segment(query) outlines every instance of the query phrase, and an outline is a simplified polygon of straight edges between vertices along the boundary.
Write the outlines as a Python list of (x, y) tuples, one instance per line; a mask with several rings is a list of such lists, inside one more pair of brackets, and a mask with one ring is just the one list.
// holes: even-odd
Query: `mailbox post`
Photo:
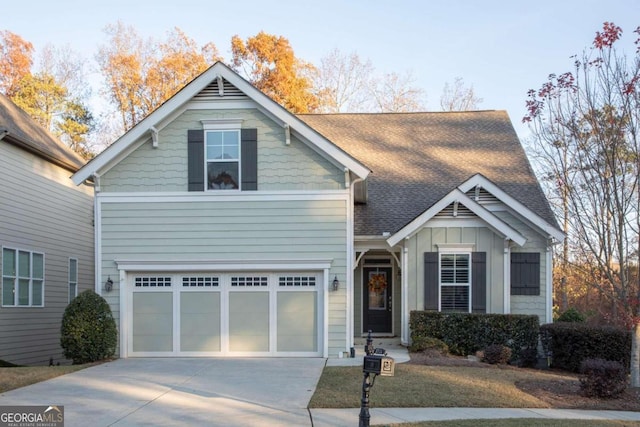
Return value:
[(359, 427), (369, 427), (370, 423), (369, 402), (369, 393), (374, 384), (377, 375), (384, 376), (394, 376), (394, 359), (386, 355), (386, 351), (381, 348), (373, 349), (371, 334), (370, 330), (365, 348), (365, 353), (363, 365), (363, 373), (364, 375), (362, 388), (361, 407), (359, 418)]

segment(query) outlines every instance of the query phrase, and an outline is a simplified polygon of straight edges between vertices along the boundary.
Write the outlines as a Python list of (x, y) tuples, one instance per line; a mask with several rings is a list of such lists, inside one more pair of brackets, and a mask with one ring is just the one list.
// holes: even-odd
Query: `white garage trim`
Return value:
[[(326, 322), (328, 311), (329, 261), (324, 260), (268, 261), (253, 262), (243, 261), (192, 261), (188, 262), (121, 260), (117, 262), (120, 273), (120, 337), (121, 357), (225, 357), (328, 357), (328, 330)], [(188, 303), (182, 300), (187, 293), (196, 291), (219, 294), (211, 301), (219, 301), (218, 313), (209, 312), (209, 320), (219, 316), (219, 321), (214, 322), (219, 331), (212, 348), (220, 351), (182, 351), (181, 339), (191, 338), (192, 347), (199, 337), (192, 335), (193, 327), (182, 330), (181, 323), (188, 314), (181, 312), (181, 306)], [(231, 343), (232, 328), (229, 307), (232, 300), (242, 298), (243, 292), (249, 292), (246, 298), (262, 300), (261, 306), (266, 309), (262, 314), (264, 331), (268, 328), (268, 336), (260, 334)], [(278, 306), (278, 299), (300, 301), (315, 305), (314, 310), (316, 314), (306, 328), (313, 331), (316, 336), (306, 343), (313, 351), (291, 349), (291, 344), (308, 336), (301, 325), (299, 329), (285, 327), (296, 323), (283, 323), (278, 330), (278, 317), (297, 315)], [(161, 344), (157, 349), (167, 349), (160, 351), (144, 351), (143, 339), (137, 340), (138, 350), (134, 352), (134, 321), (143, 322), (146, 316), (147, 321), (171, 324), (171, 344), (169, 344), (169, 333), (157, 335), (158, 329), (151, 333)], [(165, 309), (160, 313), (139, 314), (134, 314), (134, 294), (139, 304), (151, 300), (164, 301)], [(187, 276), (204, 276), (213, 274), (220, 278), (218, 284), (193, 288), (183, 285), (183, 278)], [(248, 275), (267, 279), (258, 287), (231, 285), (232, 277)], [(309, 276), (314, 278), (313, 286), (287, 285), (279, 282), (284, 273), (288, 276)], [(133, 281), (141, 277), (164, 277), (171, 280), (171, 286), (165, 286), (162, 280), (144, 287), (140, 282), (136, 287)], [(292, 292), (302, 292), (299, 298), (292, 296)], [(172, 306), (170, 317), (166, 303)], [(290, 351), (278, 350), (287, 347), (288, 342)], [(242, 323), (242, 315), (235, 320)], [(156, 307), (154, 302), (146, 307)], [(211, 336), (216, 337), (215, 329)], [(143, 298), (146, 293), (150, 298)], [(249, 348), (255, 344), (257, 348)]]

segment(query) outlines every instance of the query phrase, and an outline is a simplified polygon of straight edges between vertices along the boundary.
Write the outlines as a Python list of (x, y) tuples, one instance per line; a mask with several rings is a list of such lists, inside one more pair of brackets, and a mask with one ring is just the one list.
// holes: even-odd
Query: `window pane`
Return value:
[(42, 281), (38, 280), (33, 280), (32, 286), (33, 286), (32, 300), (32, 305), (36, 306), (40, 306), (42, 305), (43, 297), (43, 288)]
[(15, 250), (7, 249), (3, 249), (3, 268), (2, 272), (3, 276), (16, 276), (15, 263)]
[(30, 253), (28, 252), (20, 251), (19, 254), (19, 262), (18, 266), (19, 276), (22, 277), (30, 277)]
[(77, 287), (76, 283), (70, 283), (69, 286), (69, 302), (74, 299), (77, 295)]
[(69, 262), (69, 281), (72, 282), (76, 282), (77, 280), (77, 260), (75, 259), (70, 259)]
[(469, 312), (469, 286), (441, 286), (441, 311), (446, 312)]
[(222, 151), (222, 146), (207, 146), (207, 159), (210, 160), (216, 160), (221, 159), (223, 158)]
[(43, 254), (33, 253), (33, 278), (41, 279), (43, 278), (44, 268), (44, 261)]
[(15, 304), (14, 297), (14, 289), (15, 283), (14, 279), (4, 278), (2, 284), (2, 304), (8, 306)]
[(25, 306), (29, 305), (29, 279), (18, 279), (18, 305)]
[(238, 131), (227, 131), (223, 133), (223, 140), (224, 150), (223, 159), (239, 159), (239, 150)]
[(238, 174), (238, 162), (214, 162), (212, 163), (208, 163), (207, 167), (208, 179), (208, 189), (220, 190), (233, 189), (239, 189), (238, 181), (239, 183)]

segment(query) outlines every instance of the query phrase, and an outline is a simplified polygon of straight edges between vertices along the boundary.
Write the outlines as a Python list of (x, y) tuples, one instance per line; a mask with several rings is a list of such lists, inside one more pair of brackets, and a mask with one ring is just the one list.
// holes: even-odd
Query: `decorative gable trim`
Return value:
[[(360, 178), (366, 178), (371, 171), (354, 158), (329, 141), (302, 121), (275, 102), (221, 62), (217, 62), (150, 114), (72, 176), (73, 182), (78, 185), (97, 173), (101, 173), (105, 168), (109, 168), (113, 162), (117, 162), (122, 157), (122, 153), (148, 133), (150, 128), (155, 126), (188, 103), (199, 94), (213, 82), (217, 83), (220, 76), (226, 81), (253, 100), (258, 105), (259, 109), (267, 112), (269, 116), (279, 120), (281, 125), (288, 124), (296, 135), (300, 135), (309, 142), (312, 147), (339, 164), (347, 168)], [(227, 92), (226, 87), (223, 93), (226, 98)]]
[(387, 243), (392, 247), (399, 243), (402, 240), (411, 236), (419, 231), (427, 222), (433, 218), (444, 209), (456, 202), (463, 205), (484, 221), (492, 230), (513, 241), (521, 247), (525, 244), (526, 238), (506, 223), (466, 195), (464, 192), (457, 188), (449, 193), (420, 215), (396, 233), (387, 239)]
[(552, 225), (514, 198), (509, 195), (488, 179), (481, 174), (477, 174), (461, 184), (458, 188), (462, 191), (466, 193), (475, 188), (479, 187), (484, 189), (498, 199), (503, 203), (521, 215), (538, 228), (557, 241), (561, 242), (565, 239), (565, 234)]

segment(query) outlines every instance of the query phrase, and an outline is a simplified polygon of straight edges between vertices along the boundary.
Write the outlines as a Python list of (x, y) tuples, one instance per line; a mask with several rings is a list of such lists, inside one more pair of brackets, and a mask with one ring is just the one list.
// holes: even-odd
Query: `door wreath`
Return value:
[(381, 293), (386, 289), (387, 285), (386, 275), (382, 274), (372, 274), (369, 279), (368, 286), (370, 292), (374, 292)]

